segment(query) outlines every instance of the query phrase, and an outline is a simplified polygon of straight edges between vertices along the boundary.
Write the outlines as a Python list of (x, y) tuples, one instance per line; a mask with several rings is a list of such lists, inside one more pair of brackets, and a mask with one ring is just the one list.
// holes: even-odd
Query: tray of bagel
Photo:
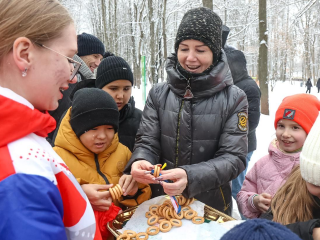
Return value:
[(119, 240), (131, 240), (150, 239), (154, 240), (173, 239), (195, 239), (203, 240), (205, 239), (218, 240), (225, 232), (229, 231), (221, 223), (235, 220), (235, 219), (194, 199), (187, 199), (182, 196), (175, 196), (175, 199), (179, 206), (179, 210), (174, 206), (174, 202), (167, 196), (160, 196), (146, 201), (137, 207), (127, 209), (117, 216), (113, 221), (109, 222), (107, 226), (110, 232)]

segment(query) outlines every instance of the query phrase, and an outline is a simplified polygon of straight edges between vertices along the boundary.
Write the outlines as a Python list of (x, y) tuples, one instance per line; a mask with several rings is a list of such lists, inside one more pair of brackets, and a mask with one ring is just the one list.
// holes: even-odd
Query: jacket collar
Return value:
[(133, 114), (135, 107), (135, 102), (133, 96), (131, 96), (128, 103), (118, 112), (120, 113), (119, 120), (119, 124), (121, 124), (123, 122), (129, 117)]
[(191, 90), (195, 98), (203, 98), (212, 96), (214, 93), (219, 92), (226, 87), (233, 84), (232, 76), (227, 63), (227, 59), (225, 54), (223, 50), (222, 51), (220, 60), (217, 64), (208, 74), (202, 75), (187, 79), (181, 74), (177, 70), (177, 58), (173, 57), (168, 58), (168, 62), (166, 66), (167, 76), (168, 74), (167, 80), (169, 88), (176, 94), (181, 97), (183, 97), (185, 93), (187, 86), (188, 79), (190, 83)]
[(301, 152), (290, 153), (286, 153), (281, 150), (278, 148), (278, 144), (276, 139), (275, 139), (270, 143), (268, 151), (270, 156), (273, 162), (280, 174), (283, 174), (283, 178), (284, 177), (288, 176), (291, 172), (294, 166), (298, 164), (299, 163), (300, 155)]
[(19, 139), (31, 133), (34, 133), (41, 137), (45, 137), (51, 132), (55, 129), (56, 125), (55, 119), (51, 117), (47, 111), (43, 113), (36, 109), (34, 109), (33, 105), (24, 98), (9, 89), (0, 87), (0, 130), (0, 147)]

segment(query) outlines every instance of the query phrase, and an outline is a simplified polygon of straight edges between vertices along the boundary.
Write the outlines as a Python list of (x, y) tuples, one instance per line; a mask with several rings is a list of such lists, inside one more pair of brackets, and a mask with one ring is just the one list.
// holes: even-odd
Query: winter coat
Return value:
[(246, 65), (247, 63), (244, 55), (241, 51), (231, 48), (233, 47), (226, 46), (225, 49), (228, 60), (229, 67), (231, 71), (234, 84), (245, 92), (248, 100), (249, 105), (248, 112), (249, 127), (248, 138), (248, 152), (252, 152), (252, 151), (256, 150), (257, 143), (256, 136), (256, 129), (259, 123), (260, 115), (260, 102), (261, 94), (260, 89), (256, 83), (248, 74)]
[(320, 89), (320, 78), (319, 78), (316, 85), (318, 89), (319, 87)]
[[(55, 141), (55, 145), (54, 149), (61, 158), (64, 159), (66, 164), (70, 170), (77, 179), (80, 184), (116, 184), (118, 183), (124, 169), (131, 156), (130, 150), (119, 142), (118, 136), (116, 133), (110, 146), (103, 152), (97, 155), (88, 150), (80, 141), (74, 132), (69, 122), (70, 118), (71, 107), (64, 117), (62, 121)], [(122, 198), (121, 201), (114, 200), (115, 205), (123, 207), (123, 206), (132, 207), (137, 205), (149, 199), (151, 195), (151, 191), (148, 185), (139, 184), (139, 194), (136, 199), (130, 198)]]
[[(47, 112), (43, 113), (35, 109), (30, 102), (8, 89), (0, 87), (0, 166), (0, 214), (1, 218), (0, 225), (0, 235), (2, 240), (39, 239), (43, 240), (56, 239), (62, 240), (73, 239), (89, 239), (93, 236), (97, 239), (101, 239), (100, 232), (96, 230), (95, 217), (89, 201), (80, 186), (63, 161), (54, 151), (45, 138), (49, 132), (55, 128), (55, 121)], [(83, 232), (91, 234), (83, 236)]]
[[(303, 240), (313, 240), (313, 229), (316, 228), (320, 227), (320, 208), (318, 208), (313, 210), (313, 219), (303, 222), (298, 222), (286, 225), (285, 226), (295, 233)], [(270, 207), (269, 210), (265, 213), (260, 216), (260, 218), (271, 220), (273, 219), (273, 214)], [(317, 202), (319, 202), (320, 201), (318, 198)]]
[[(169, 59), (166, 68), (168, 77), (166, 82), (157, 84), (151, 89), (144, 109), (142, 118), (136, 139), (134, 152), (125, 171), (130, 172), (131, 165), (135, 160), (145, 159), (154, 165), (158, 163), (167, 164), (167, 169), (179, 167), (186, 171), (188, 179), (188, 184), (182, 195), (188, 198), (194, 197), (212, 207), (229, 214), (231, 213), (231, 190), (229, 181), (235, 178), (245, 169), (247, 149), (247, 136), (246, 121), (242, 128), (239, 119), (246, 120), (248, 103), (244, 92), (234, 85), (224, 52), (222, 52), (222, 57), (216, 66), (207, 74), (190, 79), (191, 89), (194, 96), (191, 100), (183, 97), (186, 90), (187, 81), (176, 69), (177, 62), (176, 58)], [(164, 194), (162, 185), (151, 184), (153, 197)]]
[(311, 80), (309, 78), (306, 83), (307, 88), (311, 88), (313, 86)]
[[(72, 58), (75, 60), (82, 63), (82, 64), (77, 75), (77, 80), (78, 82), (74, 84), (69, 84), (69, 88), (61, 93), (63, 94), (63, 98), (58, 101), (59, 105), (57, 109), (53, 111), (49, 111), (49, 114), (56, 120), (57, 126), (62, 116), (69, 107), (71, 107), (72, 101), (71, 97), (69, 96), (73, 95), (76, 89), (79, 88), (78, 85), (82, 85), (81, 82), (85, 80), (88, 80), (95, 79), (94, 75), (86, 64), (79, 56), (76, 55)], [(55, 131), (52, 131), (52, 132), (48, 134), (47, 141), (53, 146), (54, 141), (53, 138)]]
[(255, 163), (251, 170), (247, 173), (242, 187), (240, 191), (237, 195), (237, 201), (239, 210), (245, 217), (250, 218), (256, 218), (260, 216), (261, 212), (257, 210), (251, 206), (252, 198), (255, 194), (267, 193), (273, 196), (282, 185), (283, 185), (295, 166), (299, 164), (299, 160), (300, 152), (294, 153), (285, 153), (278, 148), (277, 140), (273, 140), (270, 144), (268, 150), (269, 154), (265, 156)]
[(135, 138), (138, 130), (142, 115), (142, 111), (136, 108), (135, 107), (135, 102), (133, 98), (134, 97), (131, 97), (128, 103), (125, 107), (120, 110), (119, 125), (119, 132), (118, 130), (119, 139), (120, 143), (128, 147), (130, 151), (133, 151), (134, 144), (135, 142)]

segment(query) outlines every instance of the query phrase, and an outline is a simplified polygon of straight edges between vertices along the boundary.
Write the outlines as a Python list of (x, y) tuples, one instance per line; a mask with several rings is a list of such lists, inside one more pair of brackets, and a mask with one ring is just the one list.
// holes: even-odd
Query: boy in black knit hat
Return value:
[(129, 65), (124, 59), (118, 56), (109, 55), (102, 61), (98, 68), (97, 73), (97, 77), (95, 83), (96, 87), (101, 89), (109, 93), (113, 98), (117, 104), (118, 109), (120, 113), (119, 122), (119, 141), (130, 149), (130, 151), (133, 151), (135, 141), (135, 137), (139, 126), (142, 114), (141, 110), (135, 108), (135, 103), (133, 97), (131, 97), (132, 87), (134, 79), (133, 78), (133, 74)]
[[(120, 143), (118, 138), (119, 116), (118, 108), (112, 97), (104, 91), (96, 88), (86, 88), (78, 90), (75, 94), (72, 105), (62, 120), (55, 142), (54, 149), (57, 153), (65, 162), (70, 171), (77, 179), (88, 198), (95, 212), (96, 219), (104, 240), (110, 235), (106, 227), (107, 222), (113, 220), (118, 213), (121, 207), (132, 207), (137, 205), (150, 198), (151, 191), (149, 186), (140, 184), (133, 180), (132, 176), (122, 174), (124, 168), (131, 156), (129, 149)], [(112, 199), (108, 189), (114, 185), (119, 184), (123, 193), (120, 199)]]

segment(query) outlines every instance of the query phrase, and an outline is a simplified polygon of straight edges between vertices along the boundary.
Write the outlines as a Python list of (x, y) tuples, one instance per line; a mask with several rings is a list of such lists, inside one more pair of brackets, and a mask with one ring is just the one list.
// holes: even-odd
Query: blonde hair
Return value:
[(271, 204), (271, 210), (273, 214), (273, 221), (277, 222), (284, 225), (301, 221), (305, 221), (309, 220), (313, 218), (313, 211), (317, 206), (313, 197), (309, 192), (307, 188), (306, 181), (302, 178), (300, 170), (300, 166), (296, 166), (292, 171), (290, 175), (285, 184), (281, 187), (273, 198)]
[(0, 0), (0, 63), (6, 55), (12, 50), (14, 41), (20, 37), (27, 37), (33, 42), (38, 41), (36, 42), (44, 43), (54, 39), (60, 36), (64, 28), (70, 25), (73, 21), (67, 10), (56, 0)]

